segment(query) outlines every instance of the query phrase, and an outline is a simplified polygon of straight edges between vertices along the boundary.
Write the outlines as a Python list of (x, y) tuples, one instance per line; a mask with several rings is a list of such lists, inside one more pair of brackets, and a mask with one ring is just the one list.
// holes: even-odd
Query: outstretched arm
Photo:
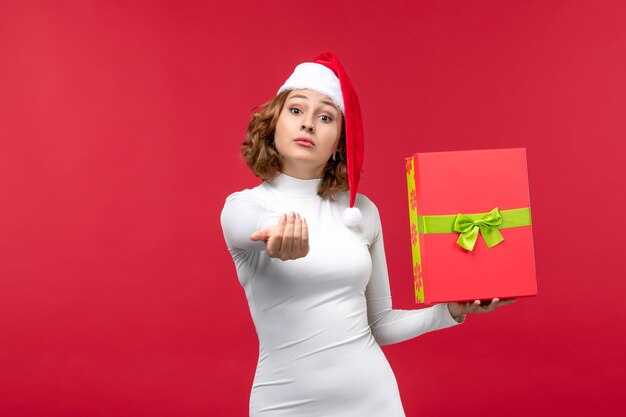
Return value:
[(282, 214), (264, 209), (248, 192), (235, 193), (228, 197), (221, 214), (221, 224), (228, 247), (232, 250), (254, 250), (259, 251), (266, 250), (269, 256), (283, 260), (297, 259), (307, 255), (309, 250), (308, 237), (308, 227), (305, 219), (301, 218), (298, 213)]
[(366, 292), (369, 324), (373, 334), (379, 345), (386, 345), (404, 341), (428, 332), (453, 326), (458, 324), (464, 320), (456, 321), (452, 316), (446, 304), (439, 304), (432, 307), (414, 310), (404, 310), (392, 309), (392, 300), (390, 292), (382, 231), (379, 226), (378, 231), (370, 248), (370, 252), (372, 260), (372, 273)]
[(221, 214), (221, 225), (228, 248), (232, 250), (254, 250), (261, 251), (265, 249), (264, 241), (254, 241), (250, 239), (251, 234), (262, 228), (275, 226), (279, 221), (282, 214), (268, 210), (262, 206), (251, 196), (249, 192), (244, 191), (232, 194), (227, 198)]

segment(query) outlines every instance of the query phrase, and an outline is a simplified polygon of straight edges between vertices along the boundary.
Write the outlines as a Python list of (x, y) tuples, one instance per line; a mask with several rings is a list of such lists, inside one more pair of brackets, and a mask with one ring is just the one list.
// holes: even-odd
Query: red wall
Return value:
[(469, 317), (466, 324), (384, 349), (396, 372), (408, 416), (480, 415), (504, 412), (509, 416), (544, 415), (602, 415), (622, 403), (626, 320), (622, 301), (626, 290), (622, 212), (625, 205), (626, 69), (626, 4), (622, 1), (443, 1), (335, 2), (87, 1), (0, 1), (0, 416), (244, 416), (257, 355), (257, 342), (244, 297), (222, 238), (218, 215), (227, 194), (258, 183), (239, 159), (238, 150), (252, 107), (270, 98), (295, 65), (328, 48), (339, 55), (359, 92), (365, 120), (366, 156), (361, 189), (377, 203), (382, 214), (395, 307), (412, 309), (411, 268), (403, 157), (415, 151), (527, 147), (540, 297), (521, 300), (492, 314)]

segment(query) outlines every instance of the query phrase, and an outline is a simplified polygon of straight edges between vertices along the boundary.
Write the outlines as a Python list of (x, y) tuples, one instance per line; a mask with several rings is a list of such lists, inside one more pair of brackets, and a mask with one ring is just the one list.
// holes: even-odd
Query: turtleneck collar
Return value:
[(317, 196), (318, 188), (321, 178), (305, 180), (292, 177), (281, 173), (273, 180), (267, 183), (271, 189), (275, 189), (283, 193), (295, 196)]

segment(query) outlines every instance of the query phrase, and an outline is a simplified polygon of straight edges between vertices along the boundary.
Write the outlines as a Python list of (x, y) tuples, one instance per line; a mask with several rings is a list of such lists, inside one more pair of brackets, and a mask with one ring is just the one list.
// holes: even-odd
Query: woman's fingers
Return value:
[(261, 229), (254, 232), (254, 233), (250, 235), (249, 239), (253, 241), (266, 241), (269, 237), (269, 230), (267, 229)]
[(511, 304), (515, 302), (517, 300), (514, 298), (510, 298), (512, 299), (501, 299), (499, 303), (499, 306), (502, 307), (502, 306)]
[[(308, 227), (305, 220), (298, 214), (294, 213), (288, 220), (283, 241), (284, 253), (282, 259), (290, 259), (294, 260), (306, 256), (309, 250), (308, 241)], [(290, 228), (291, 224), (291, 219), (293, 222), (293, 236), (291, 236)], [(289, 243), (291, 248), (288, 252), (287, 250)]]
[(270, 257), (279, 257), (281, 253), (282, 243), (284, 230), (286, 225), (287, 215), (283, 214), (280, 219), (273, 233), (268, 240), (266, 245), (266, 249)]
[(305, 256), (308, 254), (309, 250), (309, 246), (308, 225), (305, 219), (303, 217), (301, 224), (301, 235), (300, 246), (301, 252), (304, 254), (301, 256)]
[(293, 245), (294, 259), (306, 256), (309, 250), (308, 241), (308, 227), (305, 219), (298, 215), (297, 214), (294, 229), (294, 238)]
[(502, 300), (498, 298), (493, 298), (489, 304), (481, 304), (481, 300), (476, 300), (471, 303), (465, 303), (466, 313), (476, 313), (491, 312), (495, 310), (496, 308), (513, 303), (516, 299), (506, 299)]
[(291, 255), (293, 243), (294, 225), (295, 219), (295, 215), (292, 211), (289, 215), (284, 215), (286, 216), (285, 225), (281, 238), (281, 244), (280, 251), (276, 257), (284, 261), (287, 260), (292, 259)]
[(262, 240), (266, 242), (266, 249), (269, 256), (273, 258), (278, 258), (282, 260), (291, 260), (300, 258), (306, 256), (309, 251), (309, 245), (308, 226), (305, 220), (298, 214), (292, 212), (288, 215), (284, 213), (280, 218), (278, 224), (274, 227), (262, 229), (255, 232), (250, 236), (251, 240), (259, 241)]
[(494, 310), (498, 307), (500, 301), (498, 298), (494, 298), (489, 305), (485, 307), (485, 311), (488, 312), (490, 312)]
[(490, 312), (496, 309), (496, 308), (504, 306), (512, 303), (515, 302), (515, 299), (504, 299), (494, 298), (490, 304), (489, 304), (485, 310), (486, 312)]
[(299, 214), (296, 213), (294, 221), (294, 230), (292, 246), (292, 251), (295, 259), (301, 256), (301, 250), (302, 228), (302, 219)]
[(282, 242), (280, 251), (281, 253), (280, 259), (285, 260), (292, 259), (292, 255), (294, 236), (294, 229), (296, 217), (295, 213), (291, 212), (287, 218), (286, 223), (283, 234)]
[(474, 313), (478, 312), (481, 308), (481, 301), (479, 300), (475, 300), (474, 302), (470, 303), (469, 308), (468, 306), (469, 313)]

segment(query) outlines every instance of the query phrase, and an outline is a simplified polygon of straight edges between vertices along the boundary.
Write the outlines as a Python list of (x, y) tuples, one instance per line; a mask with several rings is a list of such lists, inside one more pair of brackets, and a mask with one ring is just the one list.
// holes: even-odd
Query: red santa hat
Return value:
[(278, 94), (285, 90), (304, 89), (309, 89), (328, 96), (343, 113), (345, 121), (347, 168), (350, 198), (348, 207), (343, 214), (344, 223), (352, 228), (360, 223), (362, 216), (360, 210), (354, 206), (363, 161), (364, 147), (364, 142), (361, 112), (358, 97), (349, 78), (338, 59), (332, 52), (326, 51), (319, 55), (311, 62), (299, 64), (291, 75), (279, 89)]

